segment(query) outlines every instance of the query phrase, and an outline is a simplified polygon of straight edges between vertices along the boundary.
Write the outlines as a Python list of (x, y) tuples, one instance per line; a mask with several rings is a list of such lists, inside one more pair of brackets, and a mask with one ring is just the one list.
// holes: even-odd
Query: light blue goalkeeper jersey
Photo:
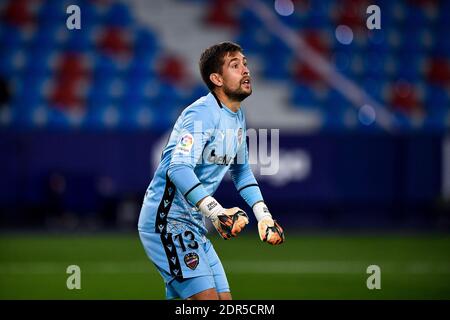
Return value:
[(163, 150), (160, 163), (146, 192), (138, 223), (138, 229), (145, 232), (168, 233), (176, 234), (187, 230), (191, 230), (203, 236), (207, 233), (204, 218), (200, 211), (194, 205), (206, 196), (214, 194), (228, 169), (238, 191), (251, 208), (256, 202), (263, 200), (261, 193), (248, 162), (248, 154), (246, 138), (246, 126), (244, 114), (241, 108), (235, 113), (221, 103), (212, 92), (185, 108), (175, 123), (167, 144)]

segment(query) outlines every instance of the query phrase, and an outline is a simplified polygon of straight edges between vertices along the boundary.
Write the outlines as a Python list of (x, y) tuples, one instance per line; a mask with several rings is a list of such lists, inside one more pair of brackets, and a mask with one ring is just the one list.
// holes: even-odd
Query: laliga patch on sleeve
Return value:
[(188, 133), (186, 134), (184, 134), (181, 138), (175, 149), (175, 152), (179, 152), (183, 154), (189, 154), (192, 148), (194, 141), (194, 139), (192, 135)]

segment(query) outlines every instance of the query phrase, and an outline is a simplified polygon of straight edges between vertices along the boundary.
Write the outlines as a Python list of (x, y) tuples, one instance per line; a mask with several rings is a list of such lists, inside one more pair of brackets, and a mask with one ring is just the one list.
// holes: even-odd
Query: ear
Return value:
[(223, 80), (222, 76), (218, 73), (213, 73), (211, 74), (210, 75), (210, 79), (215, 86), (221, 87), (223, 84)]

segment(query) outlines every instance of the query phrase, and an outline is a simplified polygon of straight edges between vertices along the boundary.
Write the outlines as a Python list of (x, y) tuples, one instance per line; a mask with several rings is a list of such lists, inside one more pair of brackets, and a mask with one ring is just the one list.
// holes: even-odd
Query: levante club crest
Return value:
[(189, 268), (193, 270), (198, 266), (199, 262), (199, 256), (195, 253), (189, 253), (184, 256), (184, 261), (185, 263)]

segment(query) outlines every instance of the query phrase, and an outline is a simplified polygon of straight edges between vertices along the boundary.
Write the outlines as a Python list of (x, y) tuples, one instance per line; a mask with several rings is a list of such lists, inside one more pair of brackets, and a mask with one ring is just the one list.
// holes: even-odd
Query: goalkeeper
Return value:
[(258, 229), (261, 240), (273, 245), (278, 245), (284, 241), (283, 230), (273, 218), (263, 200), (260, 190), (249, 165), (246, 138), (246, 127), (244, 114), (241, 108), (241, 102), (252, 93), (251, 79), (246, 59), (239, 45), (229, 42), (224, 42), (211, 46), (202, 53), (199, 63), (201, 75), (211, 92), (185, 108), (175, 123), (167, 144), (163, 150), (160, 163), (148, 188), (144, 198), (138, 224), (140, 238), (147, 254), (164, 279), (167, 299), (177, 298), (199, 300), (232, 299), (227, 279), (221, 263), (211, 243), (206, 237), (205, 219), (209, 219), (222, 238), (229, 239), (238, 235), (249, 221), (247, 214), (240, 208), (225, 209), (213, 196), (226, 172), (230, 170), (231, 177), (239, 193), (251, 208), (258, 222)]

